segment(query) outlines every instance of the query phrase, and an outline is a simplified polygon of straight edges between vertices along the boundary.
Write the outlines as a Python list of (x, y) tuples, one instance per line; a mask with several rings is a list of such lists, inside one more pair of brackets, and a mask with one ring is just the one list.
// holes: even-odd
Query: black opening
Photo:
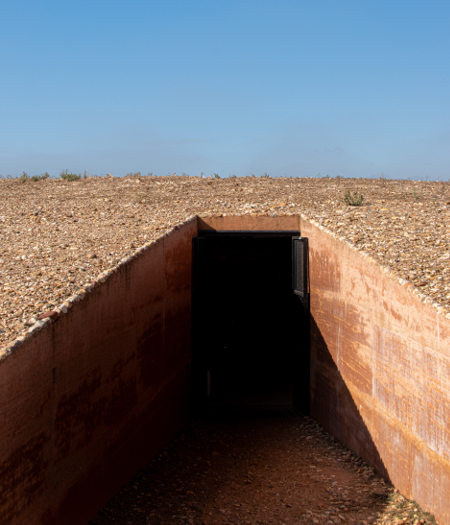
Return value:
[(194, 240), (193, 342), (193, 383), (194, 401), (197, 408), (208, 406), (222, 407), (259, 408), (298, 407), (304, 414), (309, 412), (309, 313), (292, 288), (292, 237), (300, 234), (295, 232), (199, 232), (199, 237)]

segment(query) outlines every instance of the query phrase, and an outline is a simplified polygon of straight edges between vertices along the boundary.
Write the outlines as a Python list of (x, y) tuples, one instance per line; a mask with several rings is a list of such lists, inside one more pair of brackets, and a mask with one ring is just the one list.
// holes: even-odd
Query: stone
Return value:
[(50, 311), (44, 312), (38, 316), (38, 319), (41, 320), (48, 318), (49, 318), (54, 321), (55, 320), (59, 317), (59, 313), (58, 312), (53, 310), (54, 311)]

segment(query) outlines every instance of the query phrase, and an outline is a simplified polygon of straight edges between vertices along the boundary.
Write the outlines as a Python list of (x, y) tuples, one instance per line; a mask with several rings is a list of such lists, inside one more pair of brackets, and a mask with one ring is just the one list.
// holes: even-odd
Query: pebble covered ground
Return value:
[[(37, 181), (13, 179), (0, 179), (0, 349), (23, 337), (30, 328), (40, 324), (38, 318), (43, 312), (64, 309), (63, 303), (76, 294), (82, 295), (125, 258), (133, 255), (139, 248), (152, 242), (177, 225), (198, 214), (263, 215), (302, 214), (373, 258), (421, 298), (433, 304), (441, 314), (450, 316), (450, 184), (445, 182), (421, 182), (372, 179), (314, 178), (275, 178), (255, 177), (219, 179), (181, 176), (154, 177), (129, 176), (123, 178), (109, 177), (89, 177), (74, 181), (51, 179)], [(364, 198), (362, 206), (349, 206), (343, 201), (346, 191), (359, 192)]]
[(90, 525), (165, 525), (188, 524), (211, 525), (257, 525), (261, 524), (286, 525), (341, 525), (345, 523), (359, 525), (411, 525), (436, 524), (432, 515), (423, 512), (415, 502), (406, 499), (381, 478), (366, 464), (328, 434), (313, 420), (298, 415), (278, 414), (240, 415), (235, 413), (219, 417), (213, 416), (191, 421), (166, 448), (101, 510)]

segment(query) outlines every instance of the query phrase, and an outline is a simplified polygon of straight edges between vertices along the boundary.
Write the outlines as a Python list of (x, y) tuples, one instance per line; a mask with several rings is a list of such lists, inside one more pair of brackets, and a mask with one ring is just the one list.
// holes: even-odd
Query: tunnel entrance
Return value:
[(309, 410), (309, 311), (306, 304), (293, 290), (293, 271), (296, 271), (294, 239), (299, 237), (299, 231), (255, 232), (231, 232), (199, 231), (198, 237), (193, 240), (193, 344), (192, 351), (193, 381), (193, 399), (195, 408), (215, 407), (230, 408), (296, 408), (306, 415)]

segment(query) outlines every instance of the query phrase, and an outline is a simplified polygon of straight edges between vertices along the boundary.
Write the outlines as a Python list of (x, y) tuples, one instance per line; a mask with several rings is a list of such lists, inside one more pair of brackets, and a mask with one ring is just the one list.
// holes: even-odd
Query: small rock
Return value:
[(46, 311), (38, 316), (38, 319), (41, 320), (48, 318), (52, 319), (53, 321), (57, 319), (59, 317), (59, 313), (56, 311)]

